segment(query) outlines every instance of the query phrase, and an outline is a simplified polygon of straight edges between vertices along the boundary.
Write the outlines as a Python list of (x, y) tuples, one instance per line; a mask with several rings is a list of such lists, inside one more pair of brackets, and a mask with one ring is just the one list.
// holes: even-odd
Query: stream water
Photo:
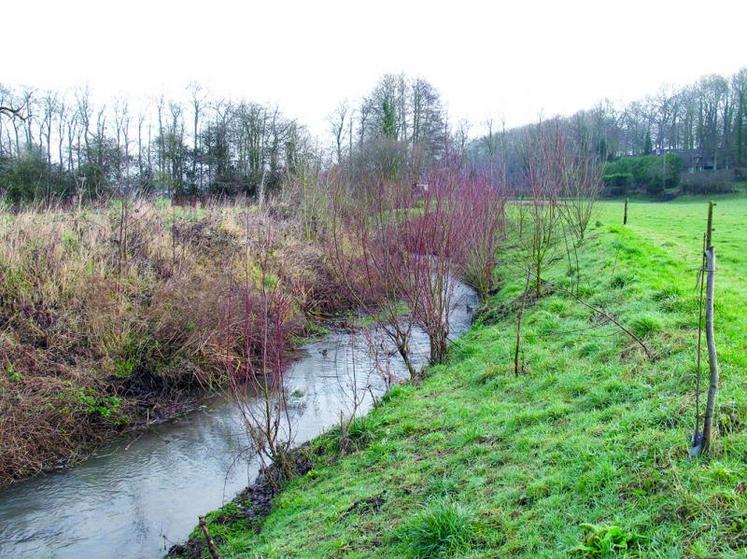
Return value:
[[(39, 476), (0, 492), (0, 558), (117, 559), (161, 557), (170, 546), (184, 539), (197, 522), (197, 517), (220, 506), (253, 481), (257, 473), (257, 463), (241, 454), (248, 444), (236, 406), (223, 398), (213, 398), (197, 411), (176, 421), (155, 426), (141, 434), (115, 442), (98, 450), (89, 460), (67, 471)], [(385, 390), (380, 373), (382, 359), (374, 357), (368, 337), (337, 331), (304, 347), (287, 375), (296, 444), (309, 440), (338, 422), (340, 410), (350, 413), (354, 383), (364, 394), (363, 387), (370, 386), (359, 413), (371, 406), (371, 393), (380, 394)], [(450, 319), (451, 338), (458, 336), (468, 328), (477, 299), (475, 293), (463, 284), (456, 283)], [(418, 368), (426, 363), (429, 351), (428, 339), (422, 331), (414, 331), (411, 348)], [(387, 362), (392, 374), (401, 377), (406, 370), (398, 356), (390, 356)]]

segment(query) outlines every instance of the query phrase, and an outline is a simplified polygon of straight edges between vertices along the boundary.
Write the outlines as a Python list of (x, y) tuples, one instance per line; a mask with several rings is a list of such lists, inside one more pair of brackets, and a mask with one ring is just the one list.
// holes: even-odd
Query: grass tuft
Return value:
[(664, 324), (661, 317), (652, 313), (648, 313), (637, 316), (632, 319), (630, 324), (634, 333), (641, 338), (645, 338), (663, 330)]
[(587, 532), (581, 544), (571, 549), (571, 553), (577, 556), (592, 558), (608, 558), (618, 556), (618, 553), (626, 551), (632, 548), (635, 543), (640, 537), (635, 534), (629, 533), (618, 526), (612, 525), (603, 525), (599, 526), (587, 523), (580, 525)]
[(432, 503), (424, 510), (417, 514), (397, 531), (397, 538), (401, 543), (405, 557), (413, 559), (431, 559), (455, 557), (456, 555), (469, 549), (471, 544), (477, 537), (476, 522), (473, 514), (460, 505), (445, 499), (438, 499)]

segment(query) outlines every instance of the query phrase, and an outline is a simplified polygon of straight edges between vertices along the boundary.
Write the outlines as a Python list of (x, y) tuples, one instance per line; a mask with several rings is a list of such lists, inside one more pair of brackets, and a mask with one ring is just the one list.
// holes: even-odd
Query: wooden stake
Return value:
[(521, 350), (521, 329), (523, 316), (525, 311), (527, 295), (530, 286), (531, 268), (528, 268), (527, 273), (525, 287), (522, 297), (519, 313), (517, 319), (514, 359), (514, 372), (517, 377), (520, 371), (523, 372), (524, 368), (523, 359), (522, 361), (522, 365), (519, 364), (519, 355), (524, 353)]
[(199, 516), (199, 525), (203, 534), (210, 554), (212, 559), (221, 559), (219, 555), (215, 544), (209, 532), (207, 525), (206, 520), (204, 516)]
[(709, 202), (708, 213), (707, 225), (706, 236), (706, 250), (712, 247), (713, 213), (713, 209), (715, 205), (712, 201)]
[(695, 425), (692, 440), (692, 447), (691, 451), (700, 444), (700, 401), (701, 381), (702, 341), (703, 319), (703, 302), (705, 286), (706, 254), (705, 255), (706, 245), (706, 235), (704, 232), (703, 239), (703, 247), (701, 267), (698, 279), (699, 284), (698, 317), (698, 329), (696, 355), (696, 402)]
[(626, 197), (624, 207), (624, 223), (622, 224), (626, 225), (627, 224), (628, 216), (628, 206), (629, 198)]
[[(714, 246), (710, 246), (706, 251), (706, 270), (707, 274), (706, 289), (706, 338), (709, 358), (710, 376), (710, 382), (704, 420), (702, 447), (702, 452), (707, 452), (712, 436), (713, 417), (714, 413), (719, 380), (719, 371), (717, 354), (714, 335), (714, 301), (716, 258)], [(709, 226), (710, 221), (712, 205), (709, 209)]]

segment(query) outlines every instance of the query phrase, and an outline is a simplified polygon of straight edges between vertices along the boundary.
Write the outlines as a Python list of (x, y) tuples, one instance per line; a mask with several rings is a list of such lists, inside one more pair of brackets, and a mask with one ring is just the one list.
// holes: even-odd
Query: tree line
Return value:
[(133, 110), (125, 98), (97, 104), (88, 88), (70, 94), (0, 86), (0, 181), (0, 189), (10, 201), (57, 200), (73, 197), (93, 198), (125, 192), (156, 193), (179, 200), (197, 197), (245, 195), (261, 198), (303, 167), (319, 169), (326, 163), (343, 167), (355, 177), (383, 168), (392, 176), (407, 172), (422, 174), (430, 162), (440, 159), (458, 147), (464, 151), (467, 136), (450, 132), (447, 116), (436, 88), (427, 81), (389, 73), (356, 106), (349, 102), (340, 103), (330, 118), (334, 147), (326, 152), (301, 123), (284, 115), (278, 107), (244, 100), (211, 99), (199, 84), (190, 84), (182, 101), (160, 96), (145, 109)]
[[(361, 101), (340, 103), (329, 118), (331, 147), (325, 150), (300, 122), (286, 116), (278, 107), (249, 101), (211, 98), (199, 84), (190, 84), (182, 101), (160, 97), (144, 110), (132, 110), (125, 99), (96, 104), (87, 88), (69, 94), (0, 86), (0, 189), (7, 199), (17, 204), (25, 201), (94, 198), (123, 192), (156, 193), (181, 201), (198, 197), (246, 195), (261, 198), (295, 174), (334, 168), (346, 174), (349, 182), (365, 184), (370, 175), (417, 184), (434, 164), (454, 159), (496, 182), (526, 191), (530, 152), (537, 143), (539, 125), (550, 124), (559, 129), (578, 155), (593, 155), (601, 162), (611, 162), (631, 156), (672, 155), (680, 159), (684, 171), (733, 169), (741, 177), (747, 164), (747, 68), (729, 77), (712, 75), (681, 88), (663, 88), (657, 93), (618, 109), (609, 100), (570, 116), (507, 130), (492, 120), (486, 121), (487, 134), (470, 140), (468, 123), (452, 126), (438, 90), (428, 80), (387, 73)], [(611, 168), (613, 189), (632, 175), (637, 184), (645, 174), (647, 189), (661, 189), (673, 183), (676, 165), (661, 170), (653, 160), (644, 160), (632, 170)]]
[[(664, 87), (657, 93), (631, 103), (619, 109), (606, 100), (587, 110), (580, 111), (570, 116), (551, 118), (576, 145), (587, 152), (596, 154), (601, 161), (614, 161), (625, 157), (673, 154), (679, 157), (685, 170), (691, 171), (731, 169), (743, 176), (747, 162), (747, 67), (730, 76), (711, 75), (680, 88)], [(506, 130), (488, 120), (486, 134), (472, 143), (470, 150), (472, 159), (481, 166), (500, 172), (515, 184), (525, 184), (527, 144), (533, 141), (537, 128), (536, 124)]]
[(277, 107), (251, 102), (209, 98), (200, 86), (192, 83), (188, 88), (188, 101), (169, 100), (161, 96), (147, 110), (133, 111), (126, 100), (117, 99), (110, 103), (96, 104), (89, 90), (83, 89), (69, 95), (26, 88), (16, 90), (0, 85), (0, 105), (7, 109), (0, 117), (0, 187), (11, 201), (66, 199), (70, 197), (95, 198), (120, 192), (157, 193), (179, 199), (208, 195), (257, 195), (278, 186), (284, 176), (317, 157), (316, 145), (304, 127), (293, 119), (286, 117)]

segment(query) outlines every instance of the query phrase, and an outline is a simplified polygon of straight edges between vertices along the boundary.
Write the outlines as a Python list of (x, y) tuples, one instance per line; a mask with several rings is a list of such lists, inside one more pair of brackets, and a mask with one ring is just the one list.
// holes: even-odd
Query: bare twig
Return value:
[(26, 120), (25, 118), (21, 113), (21, 108), (14, 108), (7, 106), (0, 106), (0, 115), (8, 116), (14, 118), (18, 118), (21, 120)]
[(577, 302), (599, 314), (614, 324), (638, 344), (644, 351), (649, 359), (653, 360), (655, 358), (655, 354), (650, 350), (640, 337), (639, 337), (610, 314), (599, 308), (585, 301), (574, 293), (561, 287), (559, 288), (572, 296)]
[(210, 554), (212, 559), (221, 559), (216, 547), (215, 543), (210, 534), (208, 528), (205, 517), (200, 515), (199, 520), (199, 525), (201, 530), (203, 534)]

